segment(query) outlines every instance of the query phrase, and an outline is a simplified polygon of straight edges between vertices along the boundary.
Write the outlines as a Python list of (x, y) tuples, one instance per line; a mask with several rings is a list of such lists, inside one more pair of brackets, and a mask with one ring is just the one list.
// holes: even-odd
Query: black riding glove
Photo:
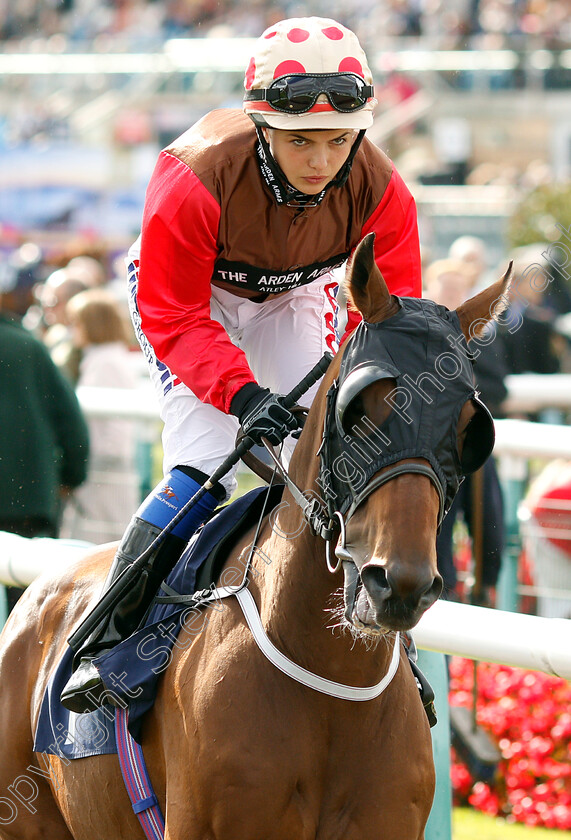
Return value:
[(238, 417), (244, 435), (248, 436), (257, 444), (261, 444), (262, 437), (266, 438), (272, 445), (277, 446), (292, 432), (299, 428), (299, 422), (290, 410), (283, 405), (283, 396), (275, 394), (255, 383), (248, 383), (232, 399), (230, 410), (232, 414)]

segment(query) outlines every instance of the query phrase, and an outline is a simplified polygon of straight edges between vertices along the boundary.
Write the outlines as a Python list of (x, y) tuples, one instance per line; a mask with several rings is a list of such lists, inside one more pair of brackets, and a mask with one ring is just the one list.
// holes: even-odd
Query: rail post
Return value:
[(0, 587), (0, 630), (4, 625), (7, 619), (8, 615), (8, 607), (6, 587), (2, 584)]
[(434, 691), (438, 723), (431, 729), (434, 761), (436, 773), (436, 787), (433, 805), (425, 831), (425, 840), (452, 840), (452, 798), (450, 748), (450, 725), (448, 699), (448, 675), (445, 655), (427, 650), (418, 650), (418, 665), (429, 681)]
[(525, 460), (521, 457), (510, 455), (502, 455), (499, 460), (499, 473), (504, 501), (505, 544), (497, 586), (497, 607), (502, 610), (517, 612), (519, 604), (518, 591), (518, 566), (521, 544), (518, 514), (518, 507), (525, 493), (528, 475)]

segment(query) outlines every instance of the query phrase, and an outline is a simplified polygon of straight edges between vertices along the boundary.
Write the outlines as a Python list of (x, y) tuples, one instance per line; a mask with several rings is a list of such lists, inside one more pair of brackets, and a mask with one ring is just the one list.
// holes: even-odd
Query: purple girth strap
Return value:
[(116, 708), (115, 729), (119, 762), (125, 785), (135, 813), (148, 840), (164, 840), (165, 822), (150, 780), (141, 746), (132, 737), (128, 729), (128, 709)]

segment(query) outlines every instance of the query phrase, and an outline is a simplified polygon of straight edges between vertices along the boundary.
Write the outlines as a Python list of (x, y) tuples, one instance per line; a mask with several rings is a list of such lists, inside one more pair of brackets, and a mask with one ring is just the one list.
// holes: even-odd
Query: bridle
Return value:
[(441, 514), (444, 509), (444, 492), (441, 484), (434, 470), (429, 464), (411, 463), (396, 464), (383, 472), (376, 474), (369, 482), (363, 491), (354, 497), (345, 516), (338, 510), (333, 510), (329, 517), (329, 523), (337, 522), (339, 529), (339, 538), (334, 553), (337, 561), (334, 565), (331, 560), (331, 540), (326, 541), (326, 563), (329, 571), (335, 573), (343, 561), (352, 561), (352, 557), (346, 548), (346, 526), (358, 507), (375, 491), (393, 479), (406, 474), (417, 474), (426, 476), (432, 483), (437, 491), (439, 498), (439, 526), (441, 522)]
[[(348, 523), (358, 509), (374, 492), (394, 479), (407, 474), (423, 475), (429, 479), (437, 492), (439, 501), (438, 528), (440, 528), (446, 509), (446, 493), (441, 480), (430, 463), (420, 463), (403, 459), (388, 466), (371, 469), (364, 484), (357, 490), (352, 486), (350, 481), (345, 482), (345, 491), (341, 498), (338, 491), (340, 482), (332, 481), (332, 441), (336, 438), (344, 440), (344, 435), (340, 436), (337, 421), (339, 397), (340, 393), (339, 382), (335, 380), (328, 391), (322, 441), (318, 453), (320, 460), (320, 469), (318, 483), (326, 498), (324, 506), (330, 531), (335, 524), (339, 532), (339, 537), (334, 551), (336, 562), (331, 559), (332, 539), (326, 537), (326, 562), (328, 570), (332, 573), (337, 572), (342, 562), (353, 561), (346, 547), (346, 531)], [(377, 365), (370, 365), (358, 371), (359, 392), (383, 378)]]
[[(353, 560), (346, 547), (346, 526), (359, 506), (375, 491), (393, 479), (405, 474), (415, 474), (427, 476), (436, 489), (439, 499), (439, 526), (444, 515), (445, 494), (441, 483), (434, 469), (428, 464), (409, 462), (398, 464), (375, 474), (358, 494), (353, 494), (348, 510), (343, 513), (336, 505), (336, 497), (330, 497), (327, 504), (315, 495), (302, 492), (293, 481), (277, 456), (272, 446), (264, 439), (264, 445), (281, 477), (301, 511), (313, 534), (322, 538), (326, 544), (326, 566), (331, 573), (337, 572), (342, 562)], [(331, 554), (332, 541), (338, 530), (338, 540), (334, 552), (337, 561), (332, 563)], [(327, 438), (331, 415), (326, 412), (323, 441)], [(322, 457), (321, 475), (329, 471), (326, 463)], [(323, 442), (317, 454), (322, 452)]]
[(445, 496), (442, 485), (435, 471), (431, 466), (417, 463), (406, 463), (387, 468), (385, 472), (379, 473), (370, 480), (363, 491), (354, 497), (348, 510), (346, 516), (347, 521), (352, 517), (356, 510), (374, 491), (398, 476), (405, 474), (419, 474), (428, 477), (434, 486), (438, 494), (439, 500), (439, 511), (438, 522), (440, 526), (444, 514)]

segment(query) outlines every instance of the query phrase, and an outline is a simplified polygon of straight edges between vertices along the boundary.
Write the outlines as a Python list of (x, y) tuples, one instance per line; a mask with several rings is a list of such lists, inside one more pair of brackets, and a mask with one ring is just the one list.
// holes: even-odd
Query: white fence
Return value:
[[(415, 632), (416, 644), (425, 649), (536, 669), (571, 678), (571, 622), (564, 619), (550, 619), (517, 614), (503, 610), (492, 610), (440, 601), (424, 616)], [(521, 478), (523, 467), (529, 458), (571, 458), (571, 427), (558, 425), (530, 423), (522, 420), (496, 420), (496, 443), (495, 452), (504, 475)], [(27, 585), (45, 568), (64, 567), (86, 549), (87, 544), (72, 541), (40, 539), (28, 540), (9, 534), (0, 533), (0, 582), (10, 585)], [(79, 389), (78, 396), (86, 415), (101, 417), (109, 416), (136, 419), (147, 429), (149, 438), (158, 437), (160, 426), (156, 401), (151, 390), (144, 387), (136, 391), (86, 388)], [(510, 408), (515, 411), (535, 411), (545, 406), (571, 409), (571, 375), (508, 377)]]
[(479, 660), (542, 671), (571, 680), (571, 623), (568, 619), (546, 618), (444, 601), (439, 601), (426, 612), (413, 633), (418, 648)]
[[(438, 601), (423, 617), (414, 632), (416, 644), (423, 649), (487, 661), (528, 668), (571, 679), (571, 621), (564, 619), (548, 619), (442, 601)], [(87, 543), (45, 538), (28, 539), (0, 531), (0, 583), (27, 586), (46, 569), (62, 570), (82, 557), (90, 547)]]
[[(535, 412), (545, 408), (558, 408), (571, 410), (571, 374), (556, 374), (550, 375), (524, 374), (506, 377), (508, 396), (506, 403), (506, 411), (511, 414), (519, 412)], [(78, 388), (78, 397), (86, 414), (99, 417), (119, 417), (145, 421), (153, 421), (158, 419), (158, 406), (154, 392), (150, 386), (142, 386), (135, 391), (127, 390), (85, 387)]]
[(571, 410), (571, 374), (521, 374), (507, 376), (505, 382), (509, 393), (505, 405), (506, 412), (512, 414), (518, 412), (536, 412), (546, 408), (557, 408)]

